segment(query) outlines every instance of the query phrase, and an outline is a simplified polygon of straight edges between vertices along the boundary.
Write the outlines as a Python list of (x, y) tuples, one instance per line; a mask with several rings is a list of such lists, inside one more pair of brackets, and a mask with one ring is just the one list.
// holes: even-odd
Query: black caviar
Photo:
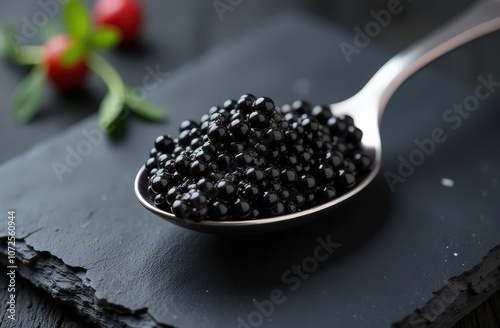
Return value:
[(298, 212), (332, 200), (351, 189), (371, 168), (371, 158), (359, 147), (363, 132), (355, 126), (352, 118), (348, 116), (333, 116), (328, 106), (311, 107), (306, 101), (299, 101), (278, 108), (270, 98), (245, 94), (238, 100), (227, 100), (222, 107), (210, 107), (208, 114), (203, 115), (199, 122), (187, 120), (180, 124), (180, 135), (176, 138), (166, 135), (160, 136), (156, 139), (145, 166), (149, 182), (148, 193), (154, 205), (184, 219), (197, 221), (206, 220), (247, 220), (271, 217)]

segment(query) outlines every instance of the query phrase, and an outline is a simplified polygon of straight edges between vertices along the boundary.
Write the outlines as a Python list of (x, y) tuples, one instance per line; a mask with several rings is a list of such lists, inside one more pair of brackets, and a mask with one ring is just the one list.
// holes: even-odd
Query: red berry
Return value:
[(109, 25), (114, 26), (119, 29), (122, 35), (122, 43), (131, 43), (137, 40), (139, 36), (143, 20), (143, 9), (141, 4), (135, 0), (98, 0), (94, 6), (93, 11), (94, 18), (96, 25), (100, 26)]
[(77, 89), (82, 87), (89, 70), (83, 59), (79, 60), (78, 62), (68, 67), (61, 64), (61, 59), (66, 50), (70, 47), (73, 41), (68, 35), (61, 35), (51, 38), (45, 45), (43, 55), (43, 64), (47, 70), (47, 75), (54, 85), (63, 90)]

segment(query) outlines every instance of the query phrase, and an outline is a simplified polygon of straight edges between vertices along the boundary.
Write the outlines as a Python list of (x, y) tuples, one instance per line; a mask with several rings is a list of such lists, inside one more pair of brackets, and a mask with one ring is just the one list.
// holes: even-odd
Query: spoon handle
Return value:
[[(382, 112), (390, 98), (400, 85), (414, 73), (435, 59), (466, 43), (482, 36), (500, 29), (500, 0), (483, 0), (477, 2), (467, 9), (453, 20), (434, 32), (393, 57), (383, 66), (376, 73), (365, 86), (361, 93), (367, 93), (379, 100), (379, 107)], [(379, 113), (380, 119), (383, 113)]]

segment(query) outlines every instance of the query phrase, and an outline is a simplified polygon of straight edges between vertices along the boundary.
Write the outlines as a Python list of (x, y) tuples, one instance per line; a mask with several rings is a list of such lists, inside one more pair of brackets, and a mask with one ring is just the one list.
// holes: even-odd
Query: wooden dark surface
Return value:
[(478, 307), (473, 311), (464, 317), (454, 328), (466, 328), (475, 327), (494, 328), (498, 328), (500, 325), (500, 292), (497, 292), (486, 301)]

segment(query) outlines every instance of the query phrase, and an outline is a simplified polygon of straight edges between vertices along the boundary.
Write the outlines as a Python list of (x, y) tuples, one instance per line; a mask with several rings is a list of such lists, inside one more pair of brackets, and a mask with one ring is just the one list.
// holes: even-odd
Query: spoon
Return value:
[(144, 166), (139, 171), (135, 180), (135, 193), (140, 203), (151, 212), (170, 222), (182, 227), (198, 231), (210, 233), (233, 234), (261, 233), (287, 229), (320, 218), (364, 189), (375, 177), (380, 170), (381, 162), (381, 143), (379, 127), (384, 110), (391, 97), (401, 84), (414, 73), (435, 59), (468, 42), (487, 34), (500, 29), (500, 0), (482, 0), (477, 2), (448, 24), (396, 55), (383, 65), (360, 91), (349, 99), (330, 105), (331, 111), (336, 115), (346, 114), (352, 117), (357, 127), (363, 131), (362, 147), (372, 159), (372, 166), (369, 174), (350, 191), (331, 201), (300, 212), (275, 217), (251, 220), (225, 221), (203, 221), (197, 222), (179, 218), (171, 213), (155, 207), (148, 195), (147, 189), (148, 185), (147, 173)]

